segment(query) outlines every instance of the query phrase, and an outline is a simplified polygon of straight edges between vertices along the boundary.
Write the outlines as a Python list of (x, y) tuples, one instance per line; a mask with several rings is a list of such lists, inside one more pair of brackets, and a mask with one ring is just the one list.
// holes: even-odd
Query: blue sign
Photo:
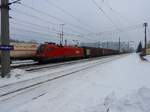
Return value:
[(0, 50), (7, 51), (14, 50), (14, 46), (10, 45), (0, 45)]

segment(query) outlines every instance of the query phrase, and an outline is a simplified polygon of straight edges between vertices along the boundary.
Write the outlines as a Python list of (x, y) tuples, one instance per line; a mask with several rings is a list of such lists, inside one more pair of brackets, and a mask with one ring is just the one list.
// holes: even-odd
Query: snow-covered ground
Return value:
[(145, 61), (141, 61), (136, 53), (131, 55), (121, 58), (115, 61), (113, 61), (103, 64), (98, 65), (87, 70), (81, 71), (73, 75), (52, 81), (42, 85), (35, 88), (30, 89), (23, 94), (19, 94), (9, 99), (0, 102), (0, 112), (149, 112), (150, 110), (150, 74), (150, 63)]
[(147, 60), (148, 61), (150, 62), (150, 55), (146, 55), (148, 56), (145, 57)]
[[(117, 55), (119, 56), (102, 57), (104, 58), (92, 60), (87, 60), (84, 62), (71, 64), (65, 65), (63, 65), (57, 68), (58, 67), (46, 68), (39, 71), (35, 71), (30, 73), (31, 72), (26, 72), (25, 70), (21, 69), (13, 69), (11, 72), (11, 77), (9, 78), (0, 78), (0, 87), (10, 84), (12, 84), (23, 81), (28, 80), (39, 77), (47, 76), (53, 74), (54, 74), (54, 78), (55, 77), (57, 72), (57, 75), (59, 71), (60, 73), (65, 72), (66, 74), (66, 72), (78, 69), (80, 69), (85, 66), (88, 66), (93, 64), (95, 65), (96, 63), (100, 63), (101, 65), (101, 63), (117, 59), (120, 57), (123, 57), (121, 56)], [(32, 68), (37, 68), (38, 67), (34, 67)], [(48, 66), (52, 65), (51, 64), (49, 65)], [(47, 66), (47, 65), (43, 65), (46, 66)], [(29, 67), (31, 68), (33, 67)]]

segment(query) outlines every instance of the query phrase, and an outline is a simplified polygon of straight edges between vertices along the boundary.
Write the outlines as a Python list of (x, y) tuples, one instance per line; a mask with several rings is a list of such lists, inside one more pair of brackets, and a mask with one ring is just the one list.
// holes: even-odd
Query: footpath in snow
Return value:
[[(90, 69), (76, 73), (73, 75), (56, 80), (51, 82), (44, 86), (47, 91), (46, 93), (36, 98), (22, 104), (18, 105), (9, 111), (12, 112), (150, 112), (150, 62), (141, 61), (137, 54), (133, 54), (108, 63), (100, 65)], [(28, 96), (23, 96), (19, 98), (25, 98)], [(8, 106), (8, 102), (6, 102), (6, 106)], [(40, 86), (38, 89), (41, 90)], [(17, 102), (17, 100), (14, 101)]]

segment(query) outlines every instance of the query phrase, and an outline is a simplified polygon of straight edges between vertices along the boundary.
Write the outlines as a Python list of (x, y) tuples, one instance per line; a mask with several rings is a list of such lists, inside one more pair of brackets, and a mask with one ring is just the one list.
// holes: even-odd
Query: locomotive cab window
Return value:
[(37, 51), (37, 53), (41, 53), (45, 50), (45, 46), (44, 45), (40, 45)]

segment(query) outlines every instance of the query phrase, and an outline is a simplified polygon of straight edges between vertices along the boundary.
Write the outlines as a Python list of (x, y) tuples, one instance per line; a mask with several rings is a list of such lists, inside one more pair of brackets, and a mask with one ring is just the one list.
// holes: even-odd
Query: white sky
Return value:
[[(61, 28), (60, 24), (65, 24), (64, 29), (65, 37), (70, 43), (73, 40), (78, 40), (81, 42), (86, 42), (109, 41), (118, 41), (119, 36), (122, 41), (135, 41), (135, 44), (141, 40), (142, 42), (144, 38), (144, 29), (142, 29), (142, 23), (146, 22), (150, 23), (150, 17), (149, 13), (150, 7), (149, 8), (150, 0), (95, 0), (98, 4), (112, 20), (114, 24), (112, 24), (108, 18), (93, 4), (92, 0), (21, 0), (21, 3), (39, 10), (45, 13), (43, 14), (35, 11), (31, 9), (18, 4), (11, 6), (12, 10), (10, 12), (10, 16), (15, 19), (10, 19), (11, 33), (11, 38), (15, 38), (21, 40), (35, 40), (41, 42), (48, 41), (52, 41), (59, 42), (58, 34), (56, 34), (60, 32)], [(137, 25), (137, 29), (133, 30), (133, 28), (126, 28), (130, 26), (134, 26)], [(18, 21), (18, 19), (24, 21), (32, 23), (30, 25), (23, 22)], [(117, 30), (116, 26), (121, 30), (123, 30), (123, 33)], [(58, 24), (56, 25), (50, 24), (50, 22)], [(34, 24), (39, 25), (45, 28), (33, 25)], [(106, 32), (99, 35), (100, 32)], [(97, 35), (92, 34), (97, 32)], [(77, 35), (84, 35), (84, 37), (80, 36)], [(56, 6), (62, 9), (56, 8)], [(42, 22), (46, 20), (48, 22)], [(70, 35), (74, 33), (76, 35)], [(38, 34), (35, 32), (40, 32)], [(53, 18), (56, 17), (57, 19)], [(23, 31), (28, 30), (30, 31)], [(12, 1), (14, 0), (9, 0)]]

